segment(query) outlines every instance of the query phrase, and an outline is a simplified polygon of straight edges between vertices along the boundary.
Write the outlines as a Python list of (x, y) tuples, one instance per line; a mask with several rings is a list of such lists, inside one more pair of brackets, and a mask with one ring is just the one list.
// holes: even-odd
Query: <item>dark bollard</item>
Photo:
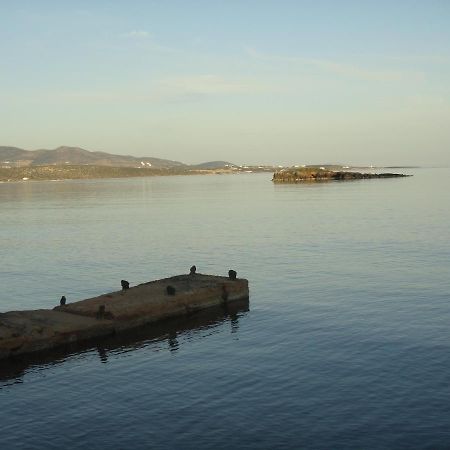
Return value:
[(236, 280), (237, 274), (237, 272), (233, 270), (229, 270), (228, 273), (229, 279), (232, 280)]
[(98, 309), (98, 311), (96, 317), (98, 319), (103, 319), (105, 315), (105, 305), (100, 305)]
[(176, 290), (172, 285), (171, 287), (170, 285), (166, 287), (166, 291), (168, 295), (173, 296), (175, 295)]
[(63, 295), (60, 300), (60, 305), (62, 306), (66, 305), (66, 297)]
[(129, 282), (125, 280), (121, 280), (121, 282), (122, 290), (126, 290), (129, 289)]
[(190, 275), (194, 275), (196, 272), (196, 267), (194, 264), (190, 269)]

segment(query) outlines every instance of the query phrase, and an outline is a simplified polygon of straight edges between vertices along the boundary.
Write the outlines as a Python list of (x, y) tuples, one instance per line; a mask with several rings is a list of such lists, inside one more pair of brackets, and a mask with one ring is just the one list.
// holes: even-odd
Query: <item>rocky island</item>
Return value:
[(293, 183), (309, 181), (353, 180), (366, 179), (387, 178), (408, 177), (409, 175), (394, 173), (365, 173), (353, 171), (336, 171), (323, 168), (307, 167), (302, 168), (284, 169), (275, 172), (273, 176), (272, 181), (276, 183)]
[(190, 315), (201, 310), (235, 301), (249, 299), (248, 280), (236, 277), (236, 271), (230, 270), (228, 277), (198, 274), (192, 266), (190, 275), (181, 275), (145, 283), (131, 288), (126, 280), (121, 281), (122, 290), (67, 304), (65, 296), (61, 298), (59, 306), (52, 309), (46, 309), (0, 313), (0, 359), (62, 347), (78, 342), (102, 338), (130, 330), (168, 318)]

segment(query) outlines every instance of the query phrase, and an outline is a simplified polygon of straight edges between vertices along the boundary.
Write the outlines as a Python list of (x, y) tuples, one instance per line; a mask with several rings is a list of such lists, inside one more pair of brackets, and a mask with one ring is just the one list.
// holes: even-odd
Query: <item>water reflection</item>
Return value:
[[(36, 181), (0, 183), (0, 204), (15, 207), (20, 207), (22, 203), (35, 202), (40, 201), (49, 205), (55, 204), (67, 209), (67, 200), (74, 204), (87, 204), (100, 201), (105, 202), (120, 202), (125, 200), (127, 203), (135, 201), (139, 202), (143, 201), (163, 200), (174, 197), (179, 198), (188, 195), (190, 190), (204, 192), (206, 182), (209, 187), (219, 186), (222, 188), (230, 183), (235, 178), (209, 177), (202, 175), (180, 175), (175, 177), (157, 176), (141, 178), (106, 179)], [(186, 189), (186, 184), (190, 185), (190, 189)], [(206, 191), (211, 192), (211, 188)]]
[(239, 330), (239, 322), (238, 315), (235, 313), (231, 314), (230, 315), (230, 321), (231, 329), (231, 333), (237, 333)]
[(108, 355), (105, 349), (106, 348), (101, 347), (97, 347), (97, 349), (100, 361), (103, 363), (107, 363), (108, 361)]
[(111, 354), (134, 351), (155, 342), (162, 342), (167, 340), (168, 350), (173, 354), (180, 350), (180, 338), (187, 333), (196, 333), (205, 329), (215, 328), (229, 321), (231, 326), (231, 332), (236, 334), (239, 329), (239, 318), (249, 310), (249, 300), (247, 299), (193, 313), (192, 315), (170, 319), (99, 340), (80, 343), (75, 343), (55, 349), (30, 355), (22, 355), (10, 360), (1, 361), (0, 370), (0, 382), (5, 381), (7, 385), (21, 383), (25, 374), (30, 370), (34, 369), (43, 370), (47, 367), (57, 364), (61, 364), (72, 357), (95, 350), (101, 363), (107, 364)]
[(177, 332), (174, 330), (170, 332), (168, 336), (168, 342), (169, 348), (172, 353), (177, 351), (179, 347), (179, 343), (177, 339)]

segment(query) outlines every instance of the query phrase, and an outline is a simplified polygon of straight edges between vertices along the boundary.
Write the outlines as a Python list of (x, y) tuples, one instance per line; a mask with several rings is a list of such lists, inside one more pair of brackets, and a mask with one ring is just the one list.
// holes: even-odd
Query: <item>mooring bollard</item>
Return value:
[(228, 271), (229, 279), (232, 280), (236, 280), (237, 274), (237, 272), (231, 269)]
[(66, 305), (66, 297), (63, 295), (60, 300), (60, 305), (62, 306)]
[(129, 282), (125, 280), (121, 280), (121, 284), (122, 290), (126, 290), (129, 289)]
[(196, 267), (194, 264), (190, 269), (190, 275), (194, 275), (196, 272)]

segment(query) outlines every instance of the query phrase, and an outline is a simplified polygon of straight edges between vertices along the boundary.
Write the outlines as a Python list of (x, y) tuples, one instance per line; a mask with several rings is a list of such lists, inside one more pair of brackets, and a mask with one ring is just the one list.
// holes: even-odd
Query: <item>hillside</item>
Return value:
[(273, 172), (275, 168), (271, 166), (240, 166), (224, 161), (212, 161), (194, 165), (189, 165), (181, 162), (152, 157), (137, 157), (129, 155), (117, 155), (104, 152), (94, 152), (76, 147), (62, 146), (52, 150), (42, 149), (32, 151), (10, 146), (0, 146), (0, 182), (11, 181), (82, 179), (107, 178), (137, 177), (165, 175), (196, 174), (213, 174), (267, 172)]
[(212, 162), (207, 162), (189, 166), (193, 169), (213, 169), (229, 167), (238, 167), (233, 164), (225, 161), (210, 161)]
[(15, 147), (0, 146), (0, 167), (19, 167), (38, 166), (61, 165), (87, 165), (117, 167), (150, 167), (159, 169), (163, 169), (187, 166), (181, 162), (151, 157), (136, 157), (129, 155), (117, 155), (104, 152), (92, 152), (81, 148), (75, 147), (62, 146), (52, 150), (43, 149), (31, 151), (22, 149)]

